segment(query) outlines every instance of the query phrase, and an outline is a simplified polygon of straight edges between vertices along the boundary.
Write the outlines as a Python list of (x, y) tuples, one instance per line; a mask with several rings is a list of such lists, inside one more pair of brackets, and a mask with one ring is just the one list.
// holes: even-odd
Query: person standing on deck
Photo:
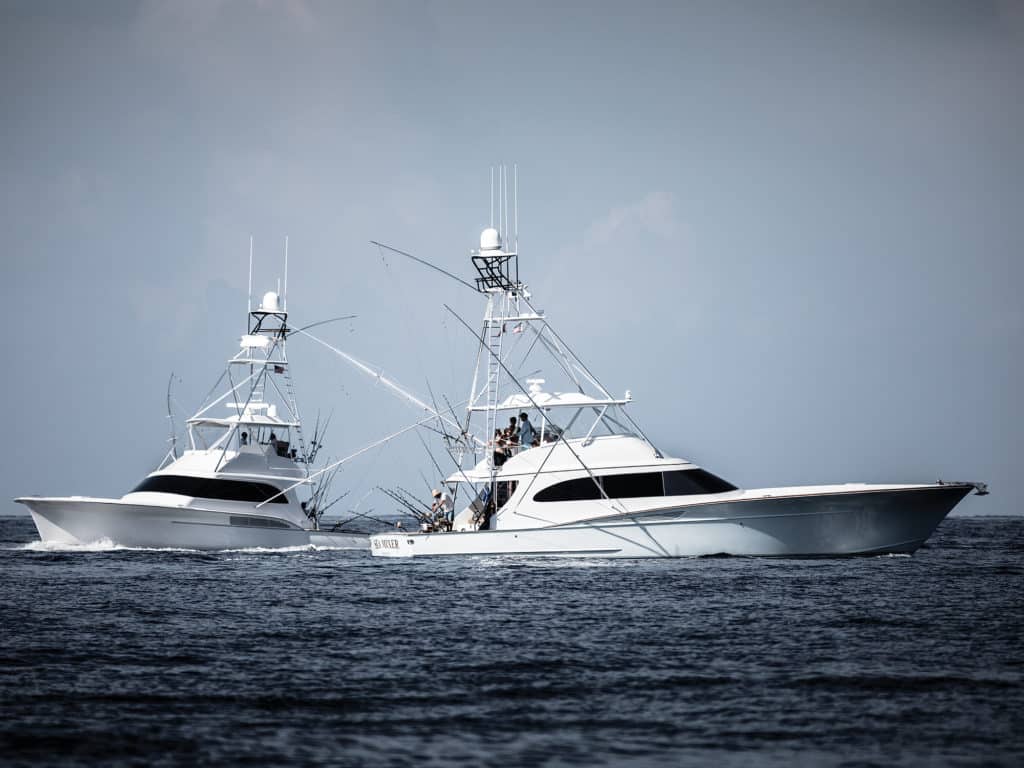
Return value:
[(438, 529), (443, 530), (451, 530), (452, 518), (454, 510), (454, 503), (450, 495), (445, 491), (435, 489), (431, 492), (434, 498), (434, 502), (431, 507)]
[(523, 412), (520, 416), (521, 423), (519, 427), (519, 444), (524, 450), (532, 446), (537, 433), (529, 421), (527, 413)]

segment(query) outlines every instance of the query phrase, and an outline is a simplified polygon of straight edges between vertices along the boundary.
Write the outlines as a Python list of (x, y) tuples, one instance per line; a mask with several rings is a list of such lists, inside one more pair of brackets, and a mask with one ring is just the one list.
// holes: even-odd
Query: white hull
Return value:
[(111, 499), (59, 498), (17, 498), (29, 508), (43, 543), (71, 546), (104, 542), (125, 547), (216, 550), (259, 548), (274, 549), (307, 546), (366, 549), (369, 537), (356, 534), (316, 532), (294, 527), (279, 527), (282, 523), (273, 520), (259, 521), (251, 510), (226, 511), (185, 506), (167, 506), (134, 504)]
[(726, 500), (538, 528), (436, 533), (380, 533), (370, 537), (372, 555), (384, 557), (407, 557), (460, 555), (521, 555), (567, 557), (629, 558), (689, 557), (719, 555), (782, 557), (825, 557), (914, 552), (973, 486), (969, 484), (905, 486), (853, 491), (836, 486), (834, 491), (798, 495), (793, 488), (788, 496)]

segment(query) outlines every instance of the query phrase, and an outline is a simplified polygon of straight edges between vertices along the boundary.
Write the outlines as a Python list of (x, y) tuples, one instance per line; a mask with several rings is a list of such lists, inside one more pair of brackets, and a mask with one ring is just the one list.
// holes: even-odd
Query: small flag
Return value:
[(523, 323), (519, 322), (516, 326), (513, 327), (512, 332), (513, 334), (522, 333), (524, 329)]
[(282, 374), (286, 371), (285, 370), (284, 366), (275, 364), (273, 369), (275, 374)]

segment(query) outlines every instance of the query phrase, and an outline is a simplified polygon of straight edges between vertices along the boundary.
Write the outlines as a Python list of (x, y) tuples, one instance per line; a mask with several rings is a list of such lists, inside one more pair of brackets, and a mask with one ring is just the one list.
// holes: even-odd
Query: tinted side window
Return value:
[(603, 486), (607, 495), (612, 498), (663, 497), (662, 472), (648, 472), (647, 473), (608, 475), (602, 477)]
[(736, 487), (724, 480), (702, 469), (670, 471), (664, 473), (665, 496), (707, 494), (736, 490)]
[[(258, 503), (266, 501), (281, 490), (269, 484), (255, 482), (167, 475), (158, 475), (144, 479), (132, 492), (157, 492), (172, 493), (199, 498), (239, 501)], [(272, 499), (271, 503), (287, 503), (286, 497), (282, 494)]]
[(540, 491), (534, 496), (534, 500), (540, 502), (568, 501), (579, 500), (593, 500), (601, 498), (598, 488), (593, 479), (589, 477), (584, 477), (561, 482)]
[(235, 526), (250, 527), (273, 528), (290, 528), (287, 524), (281, 521), (268, 518), (247, 517), (237, 516), (230, 516), (229, 521), (230, 525)]

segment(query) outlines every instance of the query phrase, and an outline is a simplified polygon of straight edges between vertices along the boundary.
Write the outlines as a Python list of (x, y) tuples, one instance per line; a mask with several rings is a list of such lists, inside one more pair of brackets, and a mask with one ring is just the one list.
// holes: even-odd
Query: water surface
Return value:
[(752, 765), (1024, 765), (1024, 518), (950, 518), (916, 556), (829, 560), (688, 559), (665, 561), (570, 561), (489, 557), (425, 561), (377, 560), (362, 552), (296, 550), (211, 553), (109, 549), (57, 551), (40, 546), (29, 518), (0, 518), (0, 756), (2, 764), (190, 765), (201, 762), (289, 765)]

